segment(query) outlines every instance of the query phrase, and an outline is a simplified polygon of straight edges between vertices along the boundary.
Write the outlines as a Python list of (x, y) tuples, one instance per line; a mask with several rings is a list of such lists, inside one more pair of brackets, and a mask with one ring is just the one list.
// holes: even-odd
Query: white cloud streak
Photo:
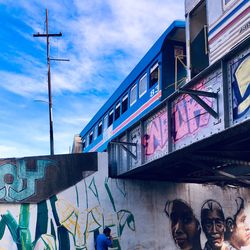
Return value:
[[(8, 15), (23, 24), (12, 28), (26, 43), (31, 45), (30, 49), (23, 49), (10, 44), (13, 52), (11, 56), (17, 70), (5, 68), (0, 69), (0, 88), (4, 89), (11, 93), (30, 99), (47, 98), (47, 81), (46, 50), (45, 39), (32, 38), (32, 34), (39, 32), (44, 33), (45, 8), (49, 8), (49, 22), (50, 32), (63, 32), (63, 38), (51, 38), (51, 57), (69, 58), (71, 62), (51, 62), (52, 85), (54, 101), (55, 133), (56, 147), (60, 148), (57, 153), (67, 153), (69, 147), (72, 143), (74, 134), (79, 133), (83, 127), (126, 76), (174, 19), (184, 19), (184, 0), (158, 0), (151, 1), (143, 0), (105, 0), (97, 0), (31, 1), (21, 0), (19, 1), (0, 1), (0, 4), (5, 6)], [(41, 131), (34, 131), (31, 126), (31, 134), (37, 134), (31, 139), (38, 144), (48, 138), (46, 129)], [(15, 147), (0, 145), (0, 151), (5, 152), (11, 151), (15, 152)], [(7, 52), (1, 55), (3, 60), (8, 61), (9, 56)], [(31, 118), (23, 114), (22, 120)], [(7, 142), (0, 139), (0, 144)], [(75, 97), (69, 98), (65, 93)], [(25, 133), (25, 129), (18, 132)], [(24, 147), (29, 148), (29, 144)], [(27, 153), (27, 149), (22, 152)]]

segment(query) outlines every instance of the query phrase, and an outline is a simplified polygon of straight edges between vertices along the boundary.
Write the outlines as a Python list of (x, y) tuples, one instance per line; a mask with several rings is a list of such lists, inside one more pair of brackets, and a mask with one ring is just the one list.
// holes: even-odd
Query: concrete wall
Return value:
[[(0, 249), (82, 249), (89, 250), (94, 249), (94, 236), (98, 231), (102, 232), (104, 226), (110, 226), (116, 248), (126, 250), (158, 249), (183, 249), (183, 240), (177, 240), (180, 248), (174, 243), (172, 232), (182, 231), (183, 235), (195, 235), (195, 241), (201, 239), (202, 247), (207, 240), (201, 229), (200, 218), (201, 208), (205, 201), (212, 199), (219, 202), (226, 218), (234, 216), (241, 200), (240, 196), (245, 202), (245, 209), (249, 199), (249, 190), (241, 188), (221, 188), (216, 186), (192, 184), (180, 184), (161, 182), (153, 182), (134, 180), (121, 180), (108, 178), (107, 163), (107, 153), (98, 154), (98, 161), (99, 171), (81, 181), (74, 186), (43, 202), (31, 205), (27, 204), (18, 205), (14, 204), (0, 204)], [(204, 208), (210, 207), (218, 210), (220, 206), (211, 200)], [(184, 220), (182, 222), (178, 220), (179, 216)], [(223, 221), (223, 235), (225, 230)], [(195, 226), (191, 226), (195, 220)], [(183, 229), (179, 228), (182, 223)]]

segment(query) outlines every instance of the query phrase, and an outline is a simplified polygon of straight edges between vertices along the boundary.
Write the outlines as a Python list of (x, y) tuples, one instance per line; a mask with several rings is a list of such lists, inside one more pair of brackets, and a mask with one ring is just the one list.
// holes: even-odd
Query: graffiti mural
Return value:
[[(233, 250), (250, 249), (250, 210), (243, 198), (237, 197), (234, 204), (232, 200), (232, 207), (235, 211), (226, 218), (221, 204), (215, 200), (211, 199), (205, 201), (202, 205), (200, 213), (200, 223), (194, 212), (190, 205), (183, 200), (180, 199), (168, 200), (165, 206), (165, 212), (169, 220), (173, 240), (179, 249), (190, 249), (197, 250), (201, 249), (208, 250)], [(203, 248), (201, 243), (201, 226), (206, 239)]]
[[(174, 132), (173, 137), (175, 142), (189, 135), (193, 136), (202, 128), (208, 126), (211, 115), (199, 104), (190, 96), (186, 94), (182, 94), (174, 103), (173, 106), (174, 128)], [(195, 90), (205, 91), (209, 91), (206, 86), (206, 80), (202, 80), (198, 85), (193, 88)], [(211, 107), (215, 106), (214, 105), (213, 100), (210, 98), (202, 96), (201, 98), (205, 103)]]
[(19, 160), (16, 165), (9, 163), (1, 165), (0, 178), (0, 199), (10, 202), (16, 201), (16, 202), (24, 200), (35, 194), (36, 190), (35, 181), (41, 179), (45, 177), (45, 171), (47, 167), (53, 163), (53, 161), (47, 160), (37, 160), (35, 164), (35, 170), (31, 171), (27, 170), (26, 160)]
[(180, 249), (192, 249), (201, 250), (201, 244), (200, 239), (201, 229), (200, 224), (198, 220), (195, 216), (191, 207), (184, 201), (180, 199), (176, 199), (171, 201), (167, 201), (165, 208), (165, 212), (170, 221), (171, 232), (175, 243)]
[(167, 110), (168, 109), (164, 108), (150, 118), (145, 122), (145, 126), (144, 131), (145, 131), (144, 138), (144, 142), (146, 161), (150, 161), (151, 160), (162, 156), (162, 155), (167, 153), (168, 131), (168, 127)]
[[(27, 157), (21, 158), (0, 159), (0, 202), (23, 203), (35, 202), (38, 203), (59, 192), (73, 185), (92, 173), (97, 170), (97, 153), (92, 153), (90, 154), (80, 154), (44, 156)], [(86, 166), (85, 162), (90, 162), (92, 163)]]
[(191, 250), (210, 249), (233, 250), (245, 250), (250, 248), (250, 231), (249, 188), (222, 188), (211, 185), (205, 185), (120, 179), (112, 179), (108, 177), (108, 161), (107, 154), (99, 154), (103, 157), (98, 161), (98, 171), (82, 180), (64, 191), (52, 196), (48, 199), (34, 204), (17, 204), (5, 203), (0, 204), (0, 250), (94, 250), (96, 239), (103, 231), (106, 226), (111, 229), (111, 235), (114, 240), (112, 250), (137, 250), (148, 249), (171, 250), (180, 249)]
[[(18, 214), (14, 215), (8, 210), (1, 214), (0, 227), (0, 246), (2, 238), (10, 233), (12, 241), (16, 244), (16, 249), (21, 250), (39, 250), (78, 249), (76, 250), (85, 249), (83, 250), (93, 249), (95, 237), (107, 226), (112, 229), (113, 241), (114, 249), (121, 250), (120, 241), (124, 232), (125, 228), (133, 232), (135, 231), (135, 220), (133, 215), (128, 209), (118, 209), (116, 203), (109, 185), (109, 179), (106, 178), (102, 188), (106, 193), (111, 210), (106, 214), (103, 208), (104, 204), (102, 204), (103, 200), (99, 196), (100, 187), (97, 188), (94, 177), (89, 181), (85, 181), (80, 183), (70, 190), (70, 194), (76, 198), (75, 203), (73, 203), (63, 197), (55, 196), (45, 202), (35, 205), (24, 204), (20, 206), (20, 210)], [(36, 206), (37, 206), (36, 229), (35, 238), (32, 238), (31, 233), (35, 226), (30, 224), (31, 214)], [(84, 203), (79, 201), (79, 195), (86, 197)], [(80, 188), (85, 191), (85, 195), (78, 193)], [(34, 213), (32, 218), (34, 221)], [(33, 208), (31, 212), (31, 205)]]
[(235, 200), (234, 209), (235, 207), (235, 212), (232, 217), (227, 218), (226, 224), (227, 226), (227, 237), (230, 244), (232, 246), (236, 249), (241, 249), (244, 247), (248, 246), (248, 250), (250, 247), (250, 235), (249, 237), (250, 229), (250, 207), (246, 203), (241, 197), (239, 197)]
[(233, 115), (234, 119), (238, 119), (242, 117), (247, 114), (250, 108), (250, 54), (248, 54), (240, 60), (239, 60), (231, 65), (231, 76), (232, 80), (233, 96)]
[(221, 206), (217, 201), (213, 200), (208, 200), (202, 205), (201, 212), (201, 221), (203, 232), (204, 232), (207, 239), (207, 241), (205, 244), (205, 249), (227, 249), (226, 246), (224, 235), (226, 230), (225, 219), (223, 210)]

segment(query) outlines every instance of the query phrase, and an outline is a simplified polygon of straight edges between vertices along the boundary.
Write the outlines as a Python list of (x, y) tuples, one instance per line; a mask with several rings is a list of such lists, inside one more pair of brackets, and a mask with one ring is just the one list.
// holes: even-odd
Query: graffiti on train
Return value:
[(166, 151), (167, 144), (168, 138), (168, 125), (167, 112), (166, 108), (164, 108), (157, 113), (146, 121), (145, 124), (144, 144), (145, 148), (145, 152), (146, 156), (148, 156), (153, 155), (156, 151), (159, 152)]
[(243, 117), (250, 109), (250, 54), (248, 54), (242, 59), (231, 65), (231, 75), (232, 79), (233, 95), (233, 111), (234, 119), (237, 119)]
[[(173, 136), (174, 140), (177, 141), (183, 138), (188, 135), (192, 135), (198, 132), (202, 128), (208, 126), (211, 115), (199, 104), (189, 95), (183, 93), (178, 99), (174, 101), (173, 108), (174, 129)], [(205, 85), (206, 81), (202, 80), (193, 90), (208, 91)], [(213, 100), (207, 97), (201, 96), (200, 98), (208, 105), (213, 108)]]

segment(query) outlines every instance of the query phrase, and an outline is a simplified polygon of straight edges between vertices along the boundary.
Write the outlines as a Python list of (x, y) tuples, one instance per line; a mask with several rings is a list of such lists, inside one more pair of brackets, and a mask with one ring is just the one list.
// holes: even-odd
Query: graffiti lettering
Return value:
[(157, 150), (161, 151), (166, 145), (168, 140), (168, 129), (167, 116), (167, 112), (163, 112), (165, 113), (162, 113), (158, 116), (154, 118), (151, 122), (147, 124), (148, 129), (146, 134), (144, 137), (145, 141), (144, 143), (145, 147), (146, 155), (150, 155), (154, 154)]
[[(190, 134), (192, 134), (199, 130), (202, 126), (203, 127), (207, 126), (210, 118), (210, 114), (200, 105), (193, 99), (188, 95), (181, 95), (176, 101), (173, 108), (174, 124), (175, 129), (174, 136), (174, 140), (177, 141), (182, 138)], [(210, 106), (211, 107), (213, 106), (213, 102), (209, 99), (205, 97), (201, 97), (202, 100), (206, 102), (206, 104)], [(204, 90), (203, 80), (195, 89)]]
[[(12, 164), (5, 164), (1, 166), (0, 179), (0, 198), (10, 202), (13, 201), (21, 201), (33, 195), (36, 191), (35, 180), (42, 179), (45, 175), (45, 170), (48, 165), (53, 162), (49, 160), (36, 160), (36, 171), (28, 171), (26, 166), (26, 162), (23, 160), (19, 160), (17, 166)], [(26, 185), (24, 184), (24, 180), (26, 180)]]
[(241, 117), (247, 113), (250, 107), (250, 76), (249, 72), (250, 64), (250, 58), (249, 53), (236, 69), (234, 73), (234, 77), (235, 79), (233, 83), (232, 82), (233, 86), (234, 95), (235, 99), (233, 100), (235, 101), (234, 106), (234, 118), (237, 118), (236, 119)]

